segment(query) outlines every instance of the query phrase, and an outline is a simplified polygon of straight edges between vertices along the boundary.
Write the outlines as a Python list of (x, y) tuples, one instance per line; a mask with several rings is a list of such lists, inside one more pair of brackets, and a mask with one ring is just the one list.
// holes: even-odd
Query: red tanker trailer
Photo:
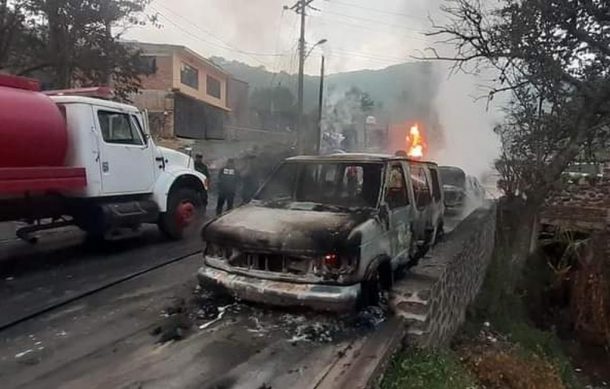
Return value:
[(18, 236), (29, 241), (36, 241), (31, 234), (35, 231), (73, 224), (94, 236), (107, 238), (116, 236), (118, 230), (137, 231), (142, 223), (157, 223), (162, 231), (172, 238), (180, 238), (185, 228), (192, 224), (207, 202), (207, 178), (193, 169), (193, 159), (188, 155), (156, 146), (149, 135), (146, 115), (135, 107), (111, 101), (111, 90), (106, 87), (40, 93), (38, 81), (0, 74), (0, 222), (20, 220), (30, 224), (16, 231)]
[(68, 143), (68, 134), (64, 117), (59, 108), (50, 98), (39, 92), (39, 84), (34, 80), (0, 75), (0, 132), (1, 146), (0, 159), (0, 195), (29, 193), (42, 191), (74, 189), (83, 188), (86, 184), (85, 169), (81, 167), (65, 166)]

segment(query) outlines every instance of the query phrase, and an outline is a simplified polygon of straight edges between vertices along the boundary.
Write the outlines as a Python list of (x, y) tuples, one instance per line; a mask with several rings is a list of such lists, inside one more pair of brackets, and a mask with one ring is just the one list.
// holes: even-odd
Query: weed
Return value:
[(380, 389), (438, 389), (453, 388), (457, 389), (476, 388), (476, 382), (469, 373), (467, 369), (461, 364), (456, 354), (451, 351), (433, 351), (410, 349), (397, 355), (393, 360), (380, 385)]

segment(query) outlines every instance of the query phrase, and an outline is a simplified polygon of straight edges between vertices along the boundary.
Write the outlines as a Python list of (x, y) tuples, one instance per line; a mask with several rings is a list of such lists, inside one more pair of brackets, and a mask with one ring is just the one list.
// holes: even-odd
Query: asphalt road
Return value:
[[(195, 292), (195, 272), (201, 264), (200, 253), (126, 281), (0, 331), (0, 387), (5, 388), (230, 388), (288, 387), (301, 388), (322, 387), (333, 366), (348, 365), (345, 355), (360, 354), (358, 347), (389, 324), (378, 312), (365, 312), (343, 317), (296, 311), (285, 311), (227, 301), (201, 291)], [(200, 240), (196, 234), (182, 242), (167, 241), (152, 227), (146, 229), (141, 237), (103, 246), (88, 245), (79, 231), (67, 229), (48, 234), (35, 246), (12, 240), (0, 242), (0, 326), (123, 277), (177, 257), (186, 256), (199, 250)], [(176, 327), (175, 318), (187, 320), (189, 329), (185, 331), (183, 340), (159, 341)], [(183, 314), (164, 317), (177, 306), (183, 307)], [(453, 229), (458, 221), (447, 221), (448, 230)]]
[[(224, 315), (218, 320), (211, 317), (191, 323), (193, 328), (184, 340), (159, 343), (159, 337), (151, 335), (154, 328), (170, 320), (162, 317), (177, 302), (194, 296), (195, 285), (193, 274), (201, 262), (198, 254), (185, 260), (151, 272), (8, 329), (0, 333), (0, 380), (3, 388), (243, 388), (275, 387), (309, 388), (322, 381), (334, 365), (366, 335), (372, 333), (369, 326), (371, 322), (361, 316), (345, 318), (309, 313), (282, 311), (229, 302)], [(209, 301), (225, 304), (214, 296)]]
[(89, 245), (80, 231), (70, 229), (44, 236), (39, 243), (33, 246), (21, 241), (10, 241), (0, 245), (0, 313), (0, 327), (57, 303), (94, 289), (125, 276), (162, 263), (169, 259), (194, 253), (200, 249), (200, 238), (194, 233), (190, 238), (180, 242), (168, 241), (157, 231), (156, 227), (146, 228), (141, 237), (103, 245)]

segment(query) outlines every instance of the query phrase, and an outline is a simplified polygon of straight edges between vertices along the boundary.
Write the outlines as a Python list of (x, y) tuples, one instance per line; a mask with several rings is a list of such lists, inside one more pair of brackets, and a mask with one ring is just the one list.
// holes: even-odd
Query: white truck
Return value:
[(112, 91), (106, 87), (40, 93), (36, 81), (0, 74), (0, 221), (26, 221), (28, 225), (17, 230), (17, 236), (28, 241), (35, 241), (34, 232), (66, 225), (76, 225), (91, 235), (100, 238), (113, 238), (120, 231), (137, 231), (143, 223), (156, 223), (162, 232), (173, 239), (180, 239), (187, 227), (194, 224), (202, 214), (207, 201), (207, 177), (194, 170), (193, 159), (189, 155), (155, 145), (149, 133), (146, 114), (133, 106), (108, 100)]

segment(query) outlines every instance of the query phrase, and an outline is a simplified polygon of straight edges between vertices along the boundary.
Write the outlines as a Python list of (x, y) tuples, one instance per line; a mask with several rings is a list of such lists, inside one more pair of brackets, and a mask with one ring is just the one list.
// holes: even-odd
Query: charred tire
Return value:
[(160, 230), (171, 239), (178, 240), (182, 238), (184, 233), (185, 228), (195, 222), (203, 214), (203, 197), (199, 192), (193, 189), (184, 187), (173, 189), (169, 194), (167, 211), (161, 214), (158, 225)]
[(392, 283), (392, 272), (390, 262), (381, 262), (373, 269), (369, 270), (361, 284), (361, 294), (359, 304), (360, 308), (365, 308), (369, 306), (377, 306), (386, 304), (384, 293), (390, 290)]
[(441, 241), (444, 237), (445, 234), (444, 229), (444, 222), (441, 220), (438, 225), (436, 231), (435, 230), (434, 244), (436, 244)]

